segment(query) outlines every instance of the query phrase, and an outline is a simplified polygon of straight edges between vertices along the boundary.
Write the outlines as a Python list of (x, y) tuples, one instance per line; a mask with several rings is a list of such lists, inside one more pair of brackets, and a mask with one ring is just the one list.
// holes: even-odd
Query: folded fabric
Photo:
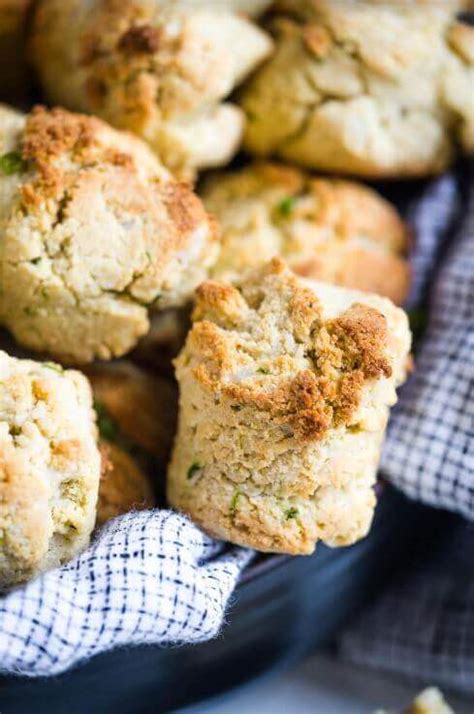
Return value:
[(251, 557), (251, 551), (237, 548), (225, 550), (182, 516), (170, 511), (147, 511), (128, 514), (108, 524), (87, 551), (63, 567), (49, 572), (19, 589), (0, 599), (0, 671), (35, 676), (58, 674), (83, 660), (117, 646), (139, 644), (193, 643), (208, 639), (216, 635), (221, 626), (225, 609), (239, 574)]
[(456, 199), (453, 177), (445, 177), (431, 185), (415, 213), (414, 221), (417, 239), (413, 259), (416, 278), (415, 287), (417, 302), (424, 299), (422, 286), (428, 284), (429, 319), (427, 329), (416, 355), (414, 374), (401, 391), (399, 401), (393, 412), (383, 453), (381, 466), (384, 476), (408, 495), (427, 504), (458, 512), (474, 520), (474, 186), (470, 186), (468, 195), (457, 211), (462, 221), (451, 233), (448, 245), (442, 245), (446, 236), (443, 226)]
[[(437, 217), (447, 218), (454, 203), (453, 179), (443, 178), (431, 186), (415, 213), (419, 236), (413, 263), (418, 266), (418, 301), (422, 296), (421, 287), (429, 274), (433, 274), (428, 328), (417, 355), (415, 373), (404, 388), (393, 416), (383, 456), (383, 474), (408, 495), (433, 506), (442, 507), (474, 520), (474, 187), (470, 176), (466, 175), (467, 194), (459, 207), (457, 225), (447, 245), (442, 248), (443, 227)], [(432, 534), (432, 549), (410, 567), (343, 636), (340, 648), (344, 657), (357, 663), (395, 672), (474, 694), (474, 525), (459, 517), (455, 522), (449, 521), (441, 533)]]
[(474, 578), (472, 574), (472, 562), (474, 550), (474, 526), (459, 518), (457, 523), (450, 523), (443, 534), (441, 547), (427, 559), (419, 559), (412, 563), (402, 580), (393, 584), (365, 614), (343, 635), (341, 650), (343, 657), (361, 665), (405, 675), (413, 680), (421, 680), (421, 685), (434, 684), (469, 694), (474, 693)]

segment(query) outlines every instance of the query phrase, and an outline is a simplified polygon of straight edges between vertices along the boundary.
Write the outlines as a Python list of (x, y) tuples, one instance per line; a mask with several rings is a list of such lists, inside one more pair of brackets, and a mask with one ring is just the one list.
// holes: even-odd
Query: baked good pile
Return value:
[(410, 366), (411, 334), (403, 306), (410, 289), (409, 253), (412, 237), (398, 210), (366, 179), (424, 177), (446, 170), (458, 153), (474, 149), (474, 116), (470, 88), (474, 80), (474, 29), (458, 16), (465, 3), (298, 0), (88, 0), (0, 2), (0, 36), (6, 57), (0, 85), (0, 465), (0, 589), (10, 588), (65, 562), (87, 546), (95, 528), (132, 509), (172, 506), (216, 538), (270, 553), (310, 554), (319, 540), (331, 546), (349, 545), (368, 534), (376, 502), (374, 487), (389, 410)]

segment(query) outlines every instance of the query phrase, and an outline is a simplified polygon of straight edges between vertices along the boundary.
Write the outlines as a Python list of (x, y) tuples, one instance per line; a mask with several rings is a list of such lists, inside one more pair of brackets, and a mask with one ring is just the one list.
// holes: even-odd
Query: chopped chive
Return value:
[(97, 417), (97, 426), (101, 437), (107, 441), (114, 443), (116, 441), (119, 435), (119, 428), (116, 422), (110, 415), (103, 403), (96, 399), (94, 399), (94, 407)]
[(268, 375), (270, 372), (270, 370), (266, 367), (259, 367), (256, 371), (261, 374)]
[(37, 315), (38, 311), (37, 309), (31, 306), (27, 306), (23, 308), (23, 313), (28, 316), (31, 317), (35, 317), (33, 316)]
[(421, 308), (415, 308), (407, 311), (408, 319), (409, 317), (410, 328), (413, 334), (415, 341), (419, 339), (423, 334), (426, 329), (428, 322), (428, 310)]
[(294, 507), (291, 507), (285, 511), (285, 516), (286, 520), (294, 519), (297, 517), (298, 513), (298, 509)]
[(27, 166), (25, 161), (23, 159), (20, 152), (16, 151), (11, 151), (0, 156), (0, 171), (5, 175), (12, 175), (16, 173), (22, 173), (25, 171)]
[(350, 425), (347, 427), (347, 431), (348, 431), (351, 433), (356, 434), (361, 433), (363, 429), (359, 423), (355, 423), (357, 424)]
[(237, 507), (237, 503), (240, 496), (242, 495), (240, 491), (236, 490), (233, 495), (230, 504), (230, 511), (234, 513)]
[(30, 261), (32, 265), (37, 265), (41, 262), (42, 258), (43, 257), (39, 256)]
[(192, 479), (195, 474), (202, 469), (201, 463), (195, 462), (188, 468), (187, 474), (187, 478), (188, 480)]
[(293, 196), (286, 196), (278, 205), (278, 210), (281, 215), (285, 217), (289, 217), (293, 211), (296, 203), (296, 198)]

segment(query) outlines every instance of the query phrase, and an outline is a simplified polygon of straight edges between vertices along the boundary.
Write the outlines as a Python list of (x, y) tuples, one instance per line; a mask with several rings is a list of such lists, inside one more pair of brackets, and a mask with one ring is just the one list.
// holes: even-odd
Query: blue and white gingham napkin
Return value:
[(417, 354), (415, 373), (403, 388), (390, 424), (382, 461), (383, 474), (409, 496), (430, 505), (444, 508), (465, 516), (446, 524), (446, 532), (435, 535), (440, 543), (431, 554), (411, 564), (404, 576), (385, 593), (344, 635), (341, 645), (342, 654), (351, 661), (474, 694), (474, 189), (471, 167), (464, 179), (464, 192), (457, 190), (453, 177), (444, 177), (431, 185), (412, 215), (418, 236), (413, 262), (416, 272), (414, 300), (418, 303), (428, 296), (429, 324)]
[[(85, 659), (116, 646), (133, 644), (198, 642), (214, 636), (221, 627), (227, 603), (240, 573), (252, 555), (239, 548), (224, 549), (184, 518), (167, 510), (130, 514), (108, 524), (87, 551), (60, 569), (48, 573), (0, 599), (0, 671), (36, 676), (58, 674)], [(413, 304), (420, 301), (428, 285), (431, 291), (432, 303), (430, 326), (418, 358), (417, 370), (404, 389), (392, 422), (383, 458), (383, 470), (390, 480), (412, 497), (474, 518), (473, 384), (474, 356), (473, 312), (474, 308), (474, 208), (461, 200), (456, 181), (448, 175), (434, 182), (411, 214), (417, 238), (413, 262), (415, 273)], [(444, 607), (445, 638), (437, 641), (438, 659), (417, 658), (431, 666), (443, 661), (447, 678), (456, 683), (451, 663), (464, 658), (471, 671), (474, 663), (472, 618), (474, 609), (474, 589), (472, 583), (462, 589), (462, 611), (450, 609), (452, 592), (444, 581), (434, 591), (428, 575), (416, 592), (425, 604), (424, 615), (434, 627), (440, 612)], [(403, 655), (412, 654), (412, 666), (418, 654), (430, 642), (410, 640), (410, 619), (406, 613), (413, 604), (409, 589), (394, 609), (392, 600), (382, 601), (372, 616), (377, 619), (375, 631), (369, 619), (369, 645), (364, 624), (347, 639), (346, 653), (376, 666), (386, 658), (387, 647), (396, 654), (397, 641), (410, 643)], [(451, 224), (456, 214), (460, 226), (453, 230)], [(474, 558), (474, 537), (470, 539), (471, 554)], [(396, 656), (389, 660), (395, 669)], [(453, 653), (451, 661), (443, 652)]]
[[(412, 262), (415, 276), (413, 301), (424, 302), (424, 291), (428, 291), (429, 319), (427, 330), (416, 356), (415, 373), (401, 390), (399, 402), (393, 413), (383, 453), (381, 466), (383, 474), (409, 496), (428, 504), (457, 512), (474, 520), (474, 186), (470, 186), (463, 202), (457, 194), (453, 177), (447, 175), (430, 186), (413, 216), (417, 238)], [(458, 225), (451, 226), (450, 208), (457, 204)]]
[(252, 552), (238, 548), (224, 550), (223, 545), (212, 540), (181, 515), (163, 510), (128, 514), (107, 524), (87, 551), (61, 568), (51, 571), (0, 599), (0, 671), (35, 676), (58, 674), (86, 659), (117, 646), (136, 644), (192, 643), (210, 639), (220, 631), (226, 606), (241, 571), (250, 559)]

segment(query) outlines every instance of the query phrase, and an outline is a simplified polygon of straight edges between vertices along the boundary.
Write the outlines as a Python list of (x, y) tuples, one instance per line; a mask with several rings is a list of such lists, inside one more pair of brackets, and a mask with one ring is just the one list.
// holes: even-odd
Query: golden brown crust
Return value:
[(114, 444), (104, 442), (100, 443), (102, 470), (100, 483), (96, 525), (100, 526), (109, 520), (133, 510), (143, 510), (155, 506), (153, 494), (149, 480), (132, 457), (125, 451)]
[(71, 152), (73, 158), (80, 157), (83, 151), (91, 147), (99, 129), (104, 127), (103, 123), (98, 119), (84, 115), (70, 113), (60, 108), (54, 108), (48, 111), (45, 106), (37, 105), (27, 117), (22, 144), (22, 155), (26, 161), (31, 160), (35, 161), (41, 170), (53, 160), (58, 158), (61, 154)]
[(393, 206), (367, 186), (351, 181), (318, 177), (281, 164), (257, 162), (242, 170), (214, 176), (204, 184), (202, 195), (208, 209), (216, 214), (222, 225), (222, 248), (213, 272), (213, 277), (232, 280), (278, 253), (285, 258), (296, 273), (303, 276), (384, 295), (398, 303), (403, 302), (409, 289), (410, 274), (407, 256), (409, 241), (408, 229)]
[(323, 59), (328, 53), (331, 47), (332, 43), (331, 35), (329, 33), (326, 28), (316, 24), (306, 24), (303, 29), (303, 37), (306, 47), (310, 50), (312, 54), (319, 59)]
[(96, 365), (88, 369), (87, 373), (92, 385), (95, 398), (99, 405), (103, 406), (122, 434), (134, 445), (140, 446), (146, 452), (155, 456), (162, 467), (166, 465), (174, 436), (177, 406), (177, 396), (175, 387), (171, 380), (156, 376), (126, 361), (120, 361), (105, 365)]
[(454, 51), (460, 55), (466, 63), (473, 65), (474, 63), (474, 33), (472, 27), (464, 23), (458, 22), (454, 22), (448, 30), (447, 38)]
[(279, 258), (248, 276), (236, 287), (212, 282), (200, 287), (194, 325), (175, 364), (180, 390), (180, 410), (178, 431), (168, 474), (168, 496), (171, 504), (187, 513), (212, 536), (266, 551), (299, 554), (311, 553), (318, 538), (332, 545), (350, 544), (367, 533), (374, 506), (373, 485), (389, 406), (395, 402), (395, 386), (404, 379), (406, 358), (410, 342), (406, 316), (386, 299), (305, 280), (291, 274)]
[[(224, 395), (240, 406), (249, 406), (266, 412), (281, 425), (288, 424), (295, 434), (303, 439), (320, 439), (332, 428), (349, 423), (357, 410), (365, 385), (372, 380), (391, 376), (392, 370), (386, 356), (387, 342), (386, 320), (383, 315), (370, 306), (356, 303), (338, 317), (330, 320), (322, 319), (320, 306), (314, 292), (300, 283), (296, 277), (285, 271), (283, 260), (275, 258), (267, 269), (267, 276), (279, 276), (279, 289), (287, 295), (286, 309), (289, 323), (296, 338), (307, 343), (311, 369), (305, 368), (282, 384), (277, 376), (278, 386), (274, 387), (272, 377), (243, 385), (228, 377), (235, 369), (233, 350), (235, 340), (228, 340), (221, 328), (247, 330), (246, 321), (250, 307), (237, 289), (229, 285), (212, 281), (205, 282), (198, 290), (197, 305), (193, 318), (195, 322), (188, 338), (200, 355), (200, 359), (194, 370), (195, 379), (206, 388)], [(278, 361), (271, 369), (278, 368)]]
[(151, 306), (158, 310), (186, 303), (193, 290), (207, 276), (218, 250), (217, 227), (189, 186), (175, 181), (145, 144), (131, 134), (114, 130), (101, 120), (61, 109), (37, 107), (27, 117), (11, 118), (0, 131), (0, 143), (19, 154), (18, 169), (12, 176), (1, 176), (0, 181), (5, 189), (0, 206), (2, 233), (0, 245), (0, 268), (2, 276), (4, 324), (13, 332), (18, 342), (32, 349), (53, 355), (62, 361), (78, 364), (90, 362), (96, 357), (107, 359), (129, 352), (149, 327), (148, 315)]
[(99, 115), (115, 126), (132, 130), (147, 140), (163, 162), (180, 176), (193, 178), (197, 167), (224, 164), (237, 149), (243, 129), (243, 114), (236, 106), (223, 102), (233, 89), (271, 50), (271, 39), (249, 19), (237, 13), (232, 5), (220, 3), (217, 13), (215, 6), (198, 3), (196, 8), (186, 2), (158, 3), (153, 0), (93, 0), (86, 4), (79, 0), (39, 0), (35, 9), (31, 43), (33, 59), (51, 102)]
[(212, 280), (208, 280), (200, 285), (196, 291), (193, 318), (195, 322), (201, 320), (203, 315), (221, 325), (230, 326), (237, 323), (241, 320), (241, 316), (245, 303), (238, 290), (227, 284)]
[(160, 29), (149, 25), (137, 25), (129, 28), (120, 38), (118, 42), (118, 49), (129, 54), (152, 54), (156, 52), (160, 45), (160, 40), (162, 36)]

